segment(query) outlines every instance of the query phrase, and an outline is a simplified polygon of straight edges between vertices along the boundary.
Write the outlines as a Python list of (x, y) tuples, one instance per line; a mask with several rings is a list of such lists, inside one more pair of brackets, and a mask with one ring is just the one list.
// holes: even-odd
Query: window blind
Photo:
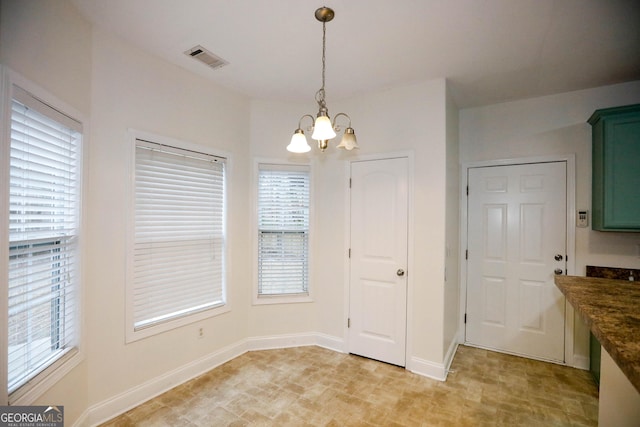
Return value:
[(145, 141), (137, 140), (135, 151), (135, 227), (133, 262), (133, 327), (137, 330), (224, 304), (224, 265), (225, 229), (224, 218), (225, 192), (225, 159), (218, 157)]
[(308, 294), (309, 208), (309, 166), (271, 165), (260, 163), (258, 177), (258, 295)]
[(45, 369), (76, 345), (78, 279), (77, 268), (81, 127), (79, 123), (36, 99), (18, 87), (14, 87), (11, 115), (9, 204), (8, 323), (8, 390), (10, 394)]

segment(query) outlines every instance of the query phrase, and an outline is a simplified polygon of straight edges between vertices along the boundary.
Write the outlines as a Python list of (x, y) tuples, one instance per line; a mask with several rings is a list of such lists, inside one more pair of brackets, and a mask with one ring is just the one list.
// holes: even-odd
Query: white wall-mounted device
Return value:
[(578, 210), (577, 213), (576, 222), (576, 226), (580, 228), (584, 228), (588, 227), (589, 223), (588, 216), (588, 210)]

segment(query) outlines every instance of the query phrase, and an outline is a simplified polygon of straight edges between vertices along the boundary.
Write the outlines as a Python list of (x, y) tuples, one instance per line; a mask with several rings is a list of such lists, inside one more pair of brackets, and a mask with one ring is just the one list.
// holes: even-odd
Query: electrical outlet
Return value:
[(201, 326), (198, 331), (198, 338), (201, 339), (204, 337), (204, 330)]

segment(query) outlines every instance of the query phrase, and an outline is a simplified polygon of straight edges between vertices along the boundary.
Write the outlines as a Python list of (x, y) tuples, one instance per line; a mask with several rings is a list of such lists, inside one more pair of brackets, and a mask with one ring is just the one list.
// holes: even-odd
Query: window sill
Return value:
[(53, 386), (61, 380), (84, 360), (84, 353), (76, 348), (70, 350), (57, 361), (31, 380), (20, 387), (9, 396), (9, 404), (13, 406), (28, 406), (32, 404), (41, 396)]
[(128, 321), (130, 329), (127, 330), (126, 339), (127, 344), (181, 327), (193, 323), (223, 314), (232, 311), (228, 303), (222, 303), (221, 305), (198, 312), (193, 313), (144, 328), (135, 331), (132, 327), (132, 322)]
[(309, 303), (314, 302), (313, 298), (307, 294), (295, 294), (291, 295), (274, 295), (254, 296), (253, 301), (253, 305), (262, 305), (281, 304), (304, 303)]

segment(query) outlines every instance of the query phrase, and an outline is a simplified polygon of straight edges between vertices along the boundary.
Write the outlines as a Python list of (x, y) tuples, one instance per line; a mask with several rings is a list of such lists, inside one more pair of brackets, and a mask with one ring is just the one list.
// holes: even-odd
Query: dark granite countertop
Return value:
[(571, 276), (555, 276), (555, 283), (572, 305), (580, 314), (604, 348), (635, 387), (640, 393), (640, 283), (619, 280)]

